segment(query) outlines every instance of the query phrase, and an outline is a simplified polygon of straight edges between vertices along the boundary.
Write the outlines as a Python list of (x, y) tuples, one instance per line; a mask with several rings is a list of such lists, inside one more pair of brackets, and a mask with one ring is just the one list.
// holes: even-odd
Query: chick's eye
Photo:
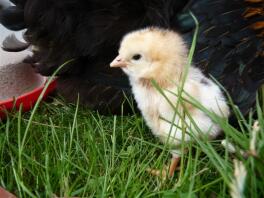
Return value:
[(134, 60), (140, 60), (142, 56), (140, 54), (136, 54), (131, 58)]

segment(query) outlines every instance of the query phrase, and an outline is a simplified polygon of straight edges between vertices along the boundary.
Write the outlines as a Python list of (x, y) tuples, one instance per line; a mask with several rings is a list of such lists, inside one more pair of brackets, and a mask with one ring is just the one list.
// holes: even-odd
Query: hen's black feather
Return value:
[(48, 0), (13, 0), (16, 6), (5, 10), (0, 13), (0, 21), (11, 29), (28, 28), (25, 36), (29, 43), (38, 47), (35, 57), (38, 61), (37, 68), (39, 72), (45, 75), (50, 75), (60, 65), (73, 57), (75, 61), (63, 68), (59, 75), (59, 92), (72, 101), (76, 100), (78, 93), (82, 103), (88, 105), (97, 110), (106, 111), (109, 107), (111, 112), (116, 112), (123, 101), (123, 91), (130, 95), (130, 89), (127, 79), (120, 70), (109, 69), (109, 63), (116, 56), (120, 40), (127, 32), (148, 26), (160, 26), (166, 28), (171, 28), (182, 33), (188, 42), (192, 40), (195, 24), (189, 13), (190, 9), (199, 20), (200, 30), (195, 57), (195, 62), (198, 67), (202, 68), (205, 73), (211, 74), (224, 85), (242, 111), (246, 113), (254, 103), (257, 89), (263, 82), (264, 77), (263, 56), (263, 37), (260, 36), (264, 31), (257, 22), (264, 21), (263, 14), (255, 12), (248, 8), (263, 8), (263, 0), (259, 3), (254, 3), (237, 0), (183, 0), (179, 1), (171, 0)]
[[(195, 63), (198, 67), (202, 68), (205, 73), (210, 74), (220, 82), (229, 92), (234, 101), (245, 115), (256, 100), (256, 91), (264, 81), (264, 39), (260, 34), (264, 29), (259, 28), (258, 30), (254, 29), (254, 23), (264, 21), (264, 1), (254, 4), (249, 1), (245, 2), (240, 0), (222, 0), (220, 1), (204, 0), (194, 1), (188, 6), (185, 15), (187, 15), (189, 8), (198, 19), (200, 28), (195, 56)], [(191, 31), (194, 27), (194, 23), (186, 23), (190, 18), (183, 19), (177, 15), (174, 24), (178, 24), (177, 28), (183, 31), (189, 41), (192, 36)], [(247, 17), (249, 9), (255, 7), (263, 11)]]

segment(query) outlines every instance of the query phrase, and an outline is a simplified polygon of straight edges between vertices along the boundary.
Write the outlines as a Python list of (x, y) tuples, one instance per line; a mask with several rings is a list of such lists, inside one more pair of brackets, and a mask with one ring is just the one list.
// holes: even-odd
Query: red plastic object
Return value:
[(15, 198), (17, 197), (4, 189), (5, 188), (0, 187), (0, 197), (3, 198)]
[[(17, 111), (22, 103), (23, 108), (23, 112), (29, 111), (34, 106), (38, 99), (45, 86), (45, 82), (42, 86), (38, 87), (35, 89), (16, 98), (17, 99), (11, 98), (9, 99), (4, 101), (0, 101), (0, 119), (2, 119), (6, 117), (6, 111), (10, 111), (15, 108)], [(43, 98), (44, 100), (47, 96), (49, 94), (56, 89), (56, 80), (53, 80), (49, 85), (47, 89), (44, 94)]]

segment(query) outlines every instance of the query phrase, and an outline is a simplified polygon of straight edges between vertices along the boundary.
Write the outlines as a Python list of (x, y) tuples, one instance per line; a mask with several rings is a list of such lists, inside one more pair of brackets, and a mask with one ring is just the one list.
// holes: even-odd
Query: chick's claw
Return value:
[(167, 177), (168, 168), (166, 165), (162, 170), (156, 169), (148, 168), (145, 170), (153, 176), (161, 177), (162, 179), (166, 179)]
[(149, 168), (146, 169), (147, 172), (154, 176), (161, 177), (162, 179), (171, 178), (173, 177), (176, 170), (179, 170), (179, 166), (178, 166), (180, 161), (180, 157), (176, 157), (178, 158), (172, 158), (170, 164), (169, 168), (168, 166), (164, 166), (164, 168), (162, 170)]

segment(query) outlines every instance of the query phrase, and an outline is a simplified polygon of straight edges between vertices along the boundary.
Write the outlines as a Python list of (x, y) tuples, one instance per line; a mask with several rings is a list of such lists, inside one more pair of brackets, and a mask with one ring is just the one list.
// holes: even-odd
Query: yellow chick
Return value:
[[(176, 106), (179, 98), (176, 96), (179, 92), (183, 79), (185, 68), (188, 64), (188, 50), (181, 36), (176, 32), (158, 28), (152, 27), (126, 34), (123, 39), (120, 46), (119, 54), (110, 65), (112, 67), (121, 67), (124, 72), (128, 75), (134, 96), (138, 106), (147, 124), (150, 128), (155, 136), (159, 137), (162, 142), (168, 142), (174, 146), (172, 153), (173, 157), (169, 169), (169, 176), (173, 176), (174, 172), (177, 167), (181, 157), (180, 146), (183, 140), (183, 136), (182, 128), (185, 123), (192, 132), (198, 132), (192, 126), (192, 122), (187, 115), (183, 123), (179, 115), (175, 115), (175, 110), (166, 99), (153, 85), (152, 80), (156, 82), (159, 87), (163, 89), (166, 96)], [(188, 94), (209, 110), (222, 117), (229, 117), (229, 108), (225, 98), (219, 87), (211, 80), (204, 76), (201, 71), (197, 68), (190, 66), (184, 84), (183, 89), (187, 94), (183, 94), (184, 98), (188, 98)], [(214, 123), (206, 113), (195, 107), (190, 103), (185, 102), (184, 106), (187, 110), (196, 124), (204, 134), (212, 138), (216, 137), (221, 131), (217, 123)], [(188, 141), (192, 138), (186, 132), (184, 141)], [(179, 104), (179, 110), (184, 109), (182, 104)]]

